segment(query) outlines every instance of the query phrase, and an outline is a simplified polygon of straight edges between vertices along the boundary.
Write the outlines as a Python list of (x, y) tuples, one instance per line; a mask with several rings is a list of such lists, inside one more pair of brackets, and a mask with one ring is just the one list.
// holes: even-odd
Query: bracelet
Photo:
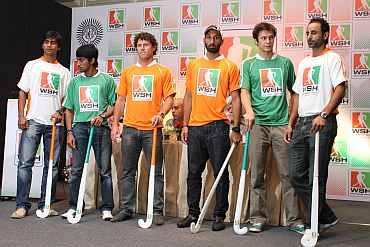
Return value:
[(67, 133), (72, 133), (73, 135), (73, 129), (67, 129)]
[(57, 113), (62, 116), (63, 115), (63, 111), (61, 109), (57, 109), (59, 110), (56, 110), (56, 114)]

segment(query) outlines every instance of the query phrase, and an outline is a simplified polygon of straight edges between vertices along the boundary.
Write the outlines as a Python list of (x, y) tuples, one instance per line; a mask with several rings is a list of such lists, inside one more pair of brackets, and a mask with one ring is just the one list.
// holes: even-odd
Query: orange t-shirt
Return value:
[(209, 60), (204, 57), (196, 59), (190, 63), (187, 71), (186, 88), (191, 92), (192, 98), (192, 108), (188, 125), (191, 126), (201, 126), (217, 120), (227, 120), (226, 114), (223, 112), (226, 105), (226, 99), (230, 92), (240, 89), (240, 77), (239, 70), (235, 64), (222, 56), (220, 57), (214, 60)]
[(174, 94), (175, 92), (172, 83), (172, 78), (170, 70), (162, 65), (155, 63), (153, 63), (148, 66), (142, 67), (136, 64), (125, 68), (121, 74), (120, 83), (117, 90), (117, 95), (126, 97), (126, 101), (124, 117), (124, 124), (141, 130), (148, 130), (152, 129), (151, 122), (152, 117), (160, 112), (161, 103), (165, 98)]

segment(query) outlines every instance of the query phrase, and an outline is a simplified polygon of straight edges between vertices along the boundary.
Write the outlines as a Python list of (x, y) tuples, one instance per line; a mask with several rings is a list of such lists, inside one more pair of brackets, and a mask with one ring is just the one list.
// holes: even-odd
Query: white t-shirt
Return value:
[(29, 93), (29, 108), (26, 116), (27, 120), (33, 120), (41, 124), (51, 125), (50, 116), (62, 107), (62, 100), (65, 95), (71, 76), (69, 70), (60, 64), (58, 63), (47, 63), (40, 58), (28, 62), (24, 68), (21, 78), (17, 86), (22, 90)]
[(341, 83), (347, 81), (345, 73), (344, 65), (340, 56), (336, 53), (328, 49), (324, 54), (316, 57), (309, 56), (305, 58), (300, 62), (296, 79), (293, 89), (299, 96), (299, 100), (298, 113), (300, 117), (310, 116), (319, 114), (329, 102), (335, 87)]

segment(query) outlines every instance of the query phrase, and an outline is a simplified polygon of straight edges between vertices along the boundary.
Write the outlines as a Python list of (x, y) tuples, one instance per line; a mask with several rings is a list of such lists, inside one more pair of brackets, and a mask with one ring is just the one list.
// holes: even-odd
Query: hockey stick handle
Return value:
[(157, 136), (157, 132), (158, 128), (156, 126), (153, 130), (152, 148), (151, 163), (151, 165), (155, 165), (156, 157), (156, 150)]

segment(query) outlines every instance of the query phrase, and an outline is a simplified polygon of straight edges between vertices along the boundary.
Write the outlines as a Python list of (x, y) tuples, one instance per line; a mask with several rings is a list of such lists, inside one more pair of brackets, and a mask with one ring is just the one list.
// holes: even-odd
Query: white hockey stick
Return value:
[(236, 208), (235, 212), (233, 228), (235, 233), (239, 235), (243, 235), (247, 233), (248, 231), (248, 227), (246, 227), (240, 228), (240, 224), (242, 207), (244, 194), (245, 184), (246, 174), (247, 170), (248, 152), (248, 148), (250, 137), (250, 133), (248, 130), (246, 134), (246, 139), (244, 149), (243, 157), (242, 166), (239, 185), (237, 200)]
[(52, 177), (54, 153), (54, 149), (56, 130), (55, 120), (53, 117), (52, 122), (52, 131), (50, 149), (49, 160), (48, 167), (48, 171), (46, 187), (45, 196), (44, 208), (42, 209), (37, 209), (36, 212), (37, 217), (41, 218), (45, 218), (49, 216), (50, 210), (51, 199), (52, 181)]
[(301, 239), (301, 244), (305, 247), (312, 247), (316, 245), (318, 238), (319, 234), (318, 233), (318, 218), (319, 196), (319, 188), (318, 181), (319, 171), (318, 173), (319, 167), (319, 132), (316, 132), (315, 139), (315, 152), (314, 163), (313, 186), (312, 190), (311, 223), (311, 229), (306, 229), (305, 233)]
[(139, 219), (138, 221), (138, 225), (142, 228), (146, 229), (150, 227), (151, 227), (153, 219), (153, 202), (154, 198), (155, 170), (156, 152), (157, 132), (157, 128), (154, 128), (153, 133), (152, 153), (151, 158), (150, 174), (149, 179), (148, 195), (147, 210), (147, 214), (146, 221), (142, 220), (144, 219)]
[(79, 190), (77, 205), (76, 211), (75, 215), (69, 214), (67, 218), (68, 222), (72, 224), (75, 224), (79, 222), (82, 216), (83, 205), (83, 201), (85, 192), (86, 179), (87, 171), (87, 167), (89, 163), (89, 157), (92, 144), (94, 128), (94, 126), (93, 125), (90, 129), (89, 139), (88, 142), (87, 149), (85, 157), (85, 161), (82, 174)]
[(203, 206), (200, 214), (196, 224), (193, 221), (191, 224), (190, 229), (192, 233), (197, 233), (200, 229), (203, 219), (206, 213), (208, 207), (211, 201), (213, 195), (215, 191), (219, 181), (221, 178), (224, 171), (228, 165), (228, 162), (235, 147), (235, 143), (233, 143), (221, 168), (214, 183), (213, 184), (211, 189), (205, 202)]

